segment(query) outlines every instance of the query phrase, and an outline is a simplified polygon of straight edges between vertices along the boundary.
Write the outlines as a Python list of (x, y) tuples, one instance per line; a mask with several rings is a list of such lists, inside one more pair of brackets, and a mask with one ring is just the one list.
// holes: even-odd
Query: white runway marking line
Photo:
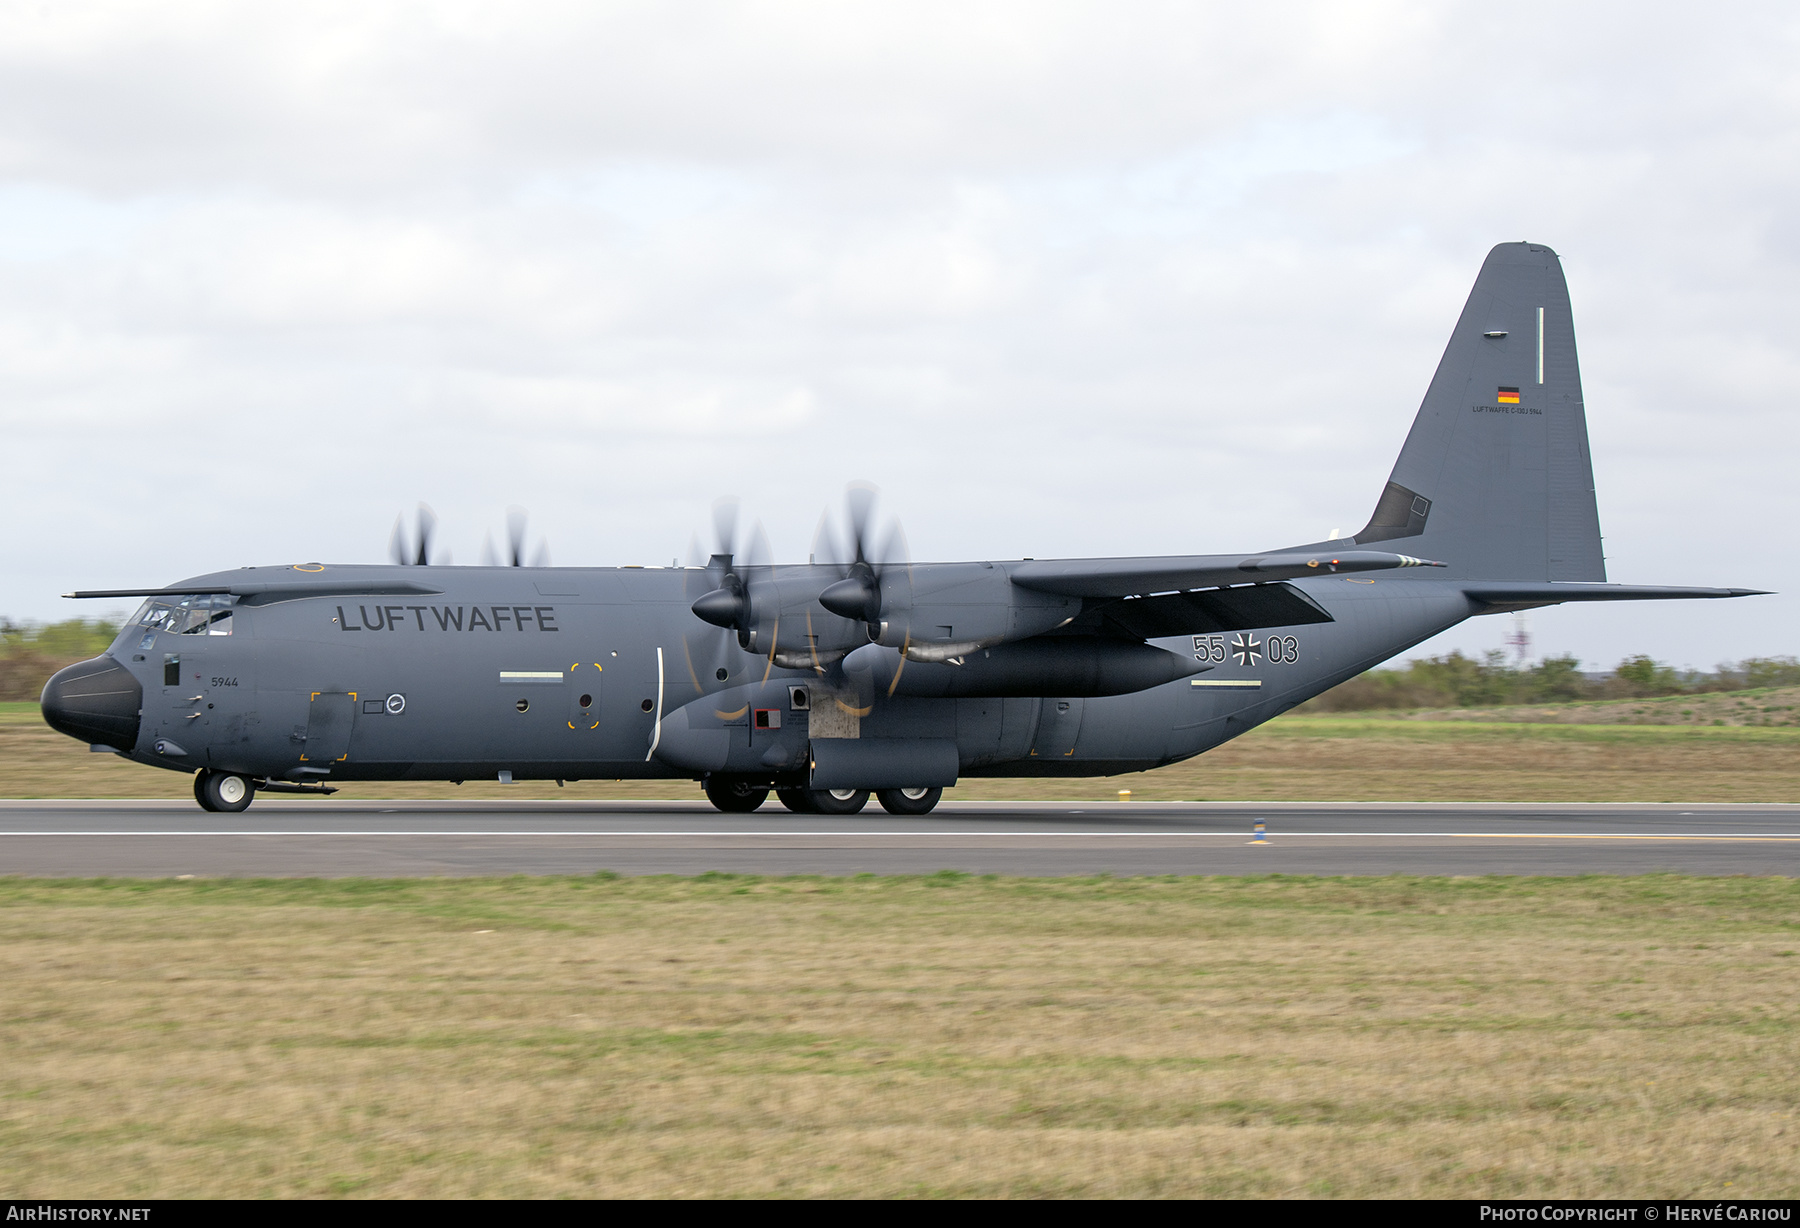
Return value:
[[(1249, 833), (1241, 831), (1043, 831), (1021, 832), (817, 830), (457, 830), (256, 829), (247, 830), (0, 830), (0, 837), (221, 837), (453, 837), (518, 838), (699, 837), (1006, 839), (1110, 839), (1241, 838)], [(1672, 841), (1705, 842), (1800, 842), (1800, 833), (1602, 833), (1350, 832), (1291, 831), (1269, 834), (1270, 846), (1291, 838), (1391, 838)]]

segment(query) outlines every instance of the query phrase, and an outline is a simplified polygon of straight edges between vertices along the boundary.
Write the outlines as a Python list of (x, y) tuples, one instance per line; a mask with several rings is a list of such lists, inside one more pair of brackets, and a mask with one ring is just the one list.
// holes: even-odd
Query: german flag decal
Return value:
[(1507, 387), (1503, 386), (1498, 388), (1497, 401), (1502, 404), (1520, 404), (1520, 391), (1518, 387)]

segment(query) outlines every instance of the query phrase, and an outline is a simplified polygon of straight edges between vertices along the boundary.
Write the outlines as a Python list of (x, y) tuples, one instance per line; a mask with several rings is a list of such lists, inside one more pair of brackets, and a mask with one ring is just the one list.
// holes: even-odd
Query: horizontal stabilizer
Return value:
[(1469, 597), (1490, 607), (1487, 613), (1568, 602), (1691, 599), (1718, 599), (1770, 594), (1760, 589), (1624, 585), (1607, 583), (1494, 581), (1464, 584), (1460, 586)]

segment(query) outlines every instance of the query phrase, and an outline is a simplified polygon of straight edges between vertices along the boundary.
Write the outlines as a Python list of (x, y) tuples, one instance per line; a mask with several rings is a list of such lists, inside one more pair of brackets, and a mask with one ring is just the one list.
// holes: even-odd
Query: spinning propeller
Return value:
[[(687, 571), (687, 590), (695, 616), (721, 630), (735, 632), (738, 648), (747, 651), (755, 619), (752, 586), (754, 580), (769, 573), (771, 552), (761, 524), (753, 524), (747, 532), (740, 530), (738, 500), (724, 497), (715, 503), (713, 513), (715, 550), (702, 562), (697, 538), (690, 547), (690, 565)], [(721, 681), (737, 658), (729, 637), (702, 633), (682, 637), (689, 670), (697, 691), (704, 691), (706, 680)]]
[[(410, 565), (425, 566), (431, 562), (430, 555), (431, 539), (436, 530), (437, 522), (435, 515), (429, 506), (421, 501), (417, 510), (417, 526), (416, 547), (409, 544), (404, 525), (404, 516), (397, 516), (390, 543), (390, 557), (396, 565)], [(441, 561), (448, 564), (449, 560), (447, 555)]]
[[(832, 692), (850, 687), (838, 663), (856, 648), (882, 637), (882, 612), (911, 604), (905, 539), (897, 525), (891, 526), (876, 545), (875, 487), (860, 482), (849, 487), (839, 524), (829, 513), (822, 518), (815, 539), (811, 566), (777, 569), (770, 563), (768, 544), (759, 526), (742, 536), (738, 524), (738, 504), (724, 499), (714, 506), (715, 551), (701, 566), (695, 556), (688, 571), (691, 611), (703, 622), (735, 634), (738, 649), (767, 658), (768, 668), (812, 668)], [(683, 637), (687, 661), (697, 691), (704, 692), (713, 681), (725, 681), (738, 658), (726, 636), (711, 638), (711, 654), (702, 648), (709, 636)], [(690, 556), (700, 555), (696, 541)]]
[(874, 510), (877, 492), (871, 484), (858, 482), (847, 488), (845, 503), (846, 540), (839, 540), (827, 515), (821, 518), (814, 545), (814, 559), (836, 565), (844, 578), (826, 588), (819, 594), (818, 603), (833, 614), (866, 625), (870, 641), (880, 636), (884, 578), (905, 569), (907, 550), (904, 535), (897, 521), (891, 524), (879, 547), (874, 546)]
[[(452, 560), (448, 551), (434, 554), (433, 540), (438, 530), (438, 519), (429, 505), (420, 502), (416, 516), (416, 533), (409, 536), (404, 516), (397, 517), (390, 540), (389, 557), (394, 564), (403, 566), (448, 565)], [(485, 535), (482, 553), (483, 566), (527, 566), (525, 555), (527, 515), (523, 508), (514, 506), (507, 509), (507, 553), (503, 560), (495, 551), (491, 532)], [(547, 541), (542, 537), (528, 564), (533, 567), (551, 566)]]
[[(507, 508), (507, 538), (508, 552), (504, 560), (496, 555), (493, 546), (491, 533), (485, 536), (482, 557), (484, 566), (524, 566), (527, 516), (525, 509), (517, 506)], [(547, 540), (541, 538), (537, 551), (533, 554), (530, 565), (534, 567), (546, 567), (551, 566)]]
[(725, 498), (714, 504), (715, 551), (709, 558), (702, 573), (708, 590), (692, 603), (693, 612), (704, 621), (721, 628), (736, 630), (741, 647), (747, 648), (754, 620), (749, 583), (752, 574), (768, 569), (770, 550), (760, 524), (753, 526), (746, 539), (740, 540), (738, 523), (739, 505), (735, 499)]

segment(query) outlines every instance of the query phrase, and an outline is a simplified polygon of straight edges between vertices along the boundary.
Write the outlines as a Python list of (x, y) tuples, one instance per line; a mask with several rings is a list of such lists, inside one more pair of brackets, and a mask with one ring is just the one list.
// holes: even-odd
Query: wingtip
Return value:
[(1776, 595), (1773, 591), (1765, 590), (1756, 590), (1736, 588), (1727, 589), (1727, 595), (1730, 597), (1737, 597), (1761, 595)]

